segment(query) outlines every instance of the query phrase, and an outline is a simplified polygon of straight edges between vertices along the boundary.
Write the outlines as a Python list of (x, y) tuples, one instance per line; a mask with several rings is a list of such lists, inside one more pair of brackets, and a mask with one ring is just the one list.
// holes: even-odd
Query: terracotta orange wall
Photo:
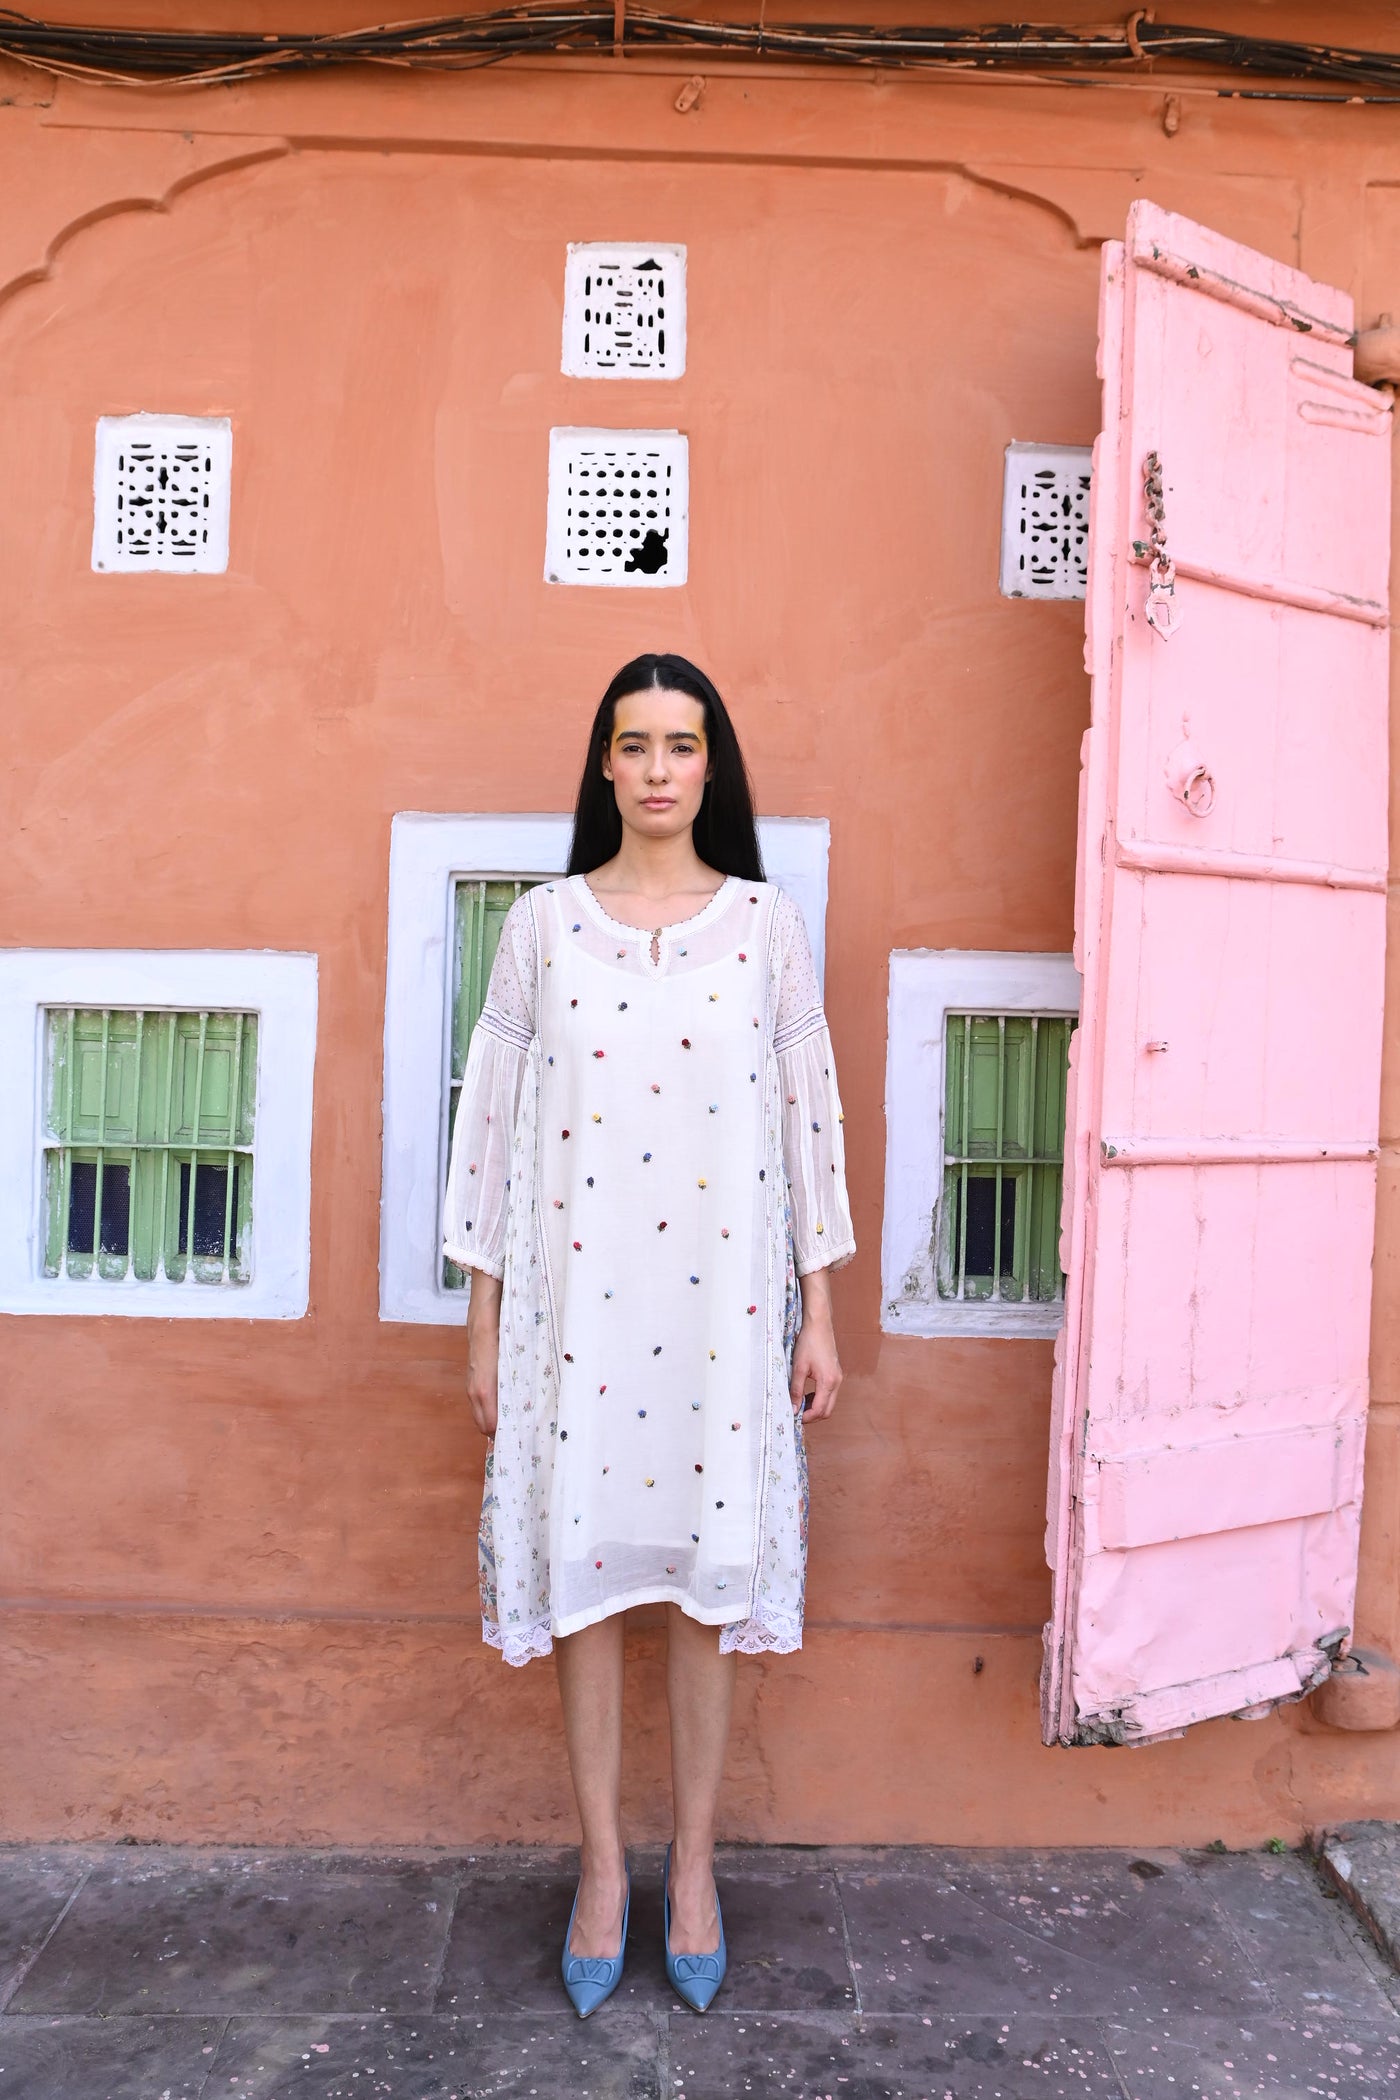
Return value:
[[(10, 606), (2, 664), (11, 747), (0, 934), (8, 944), (287, 947), (320, 956), (310, 1315), (293, 1325), (14, 1318), (5, 1323), (3, 1631), (12, 1697), (0, 1708), (3, 1834), (373, 1842), (555, 1839), (572, 1831), (549, 1668), (509, 1672), (479, 1644), (473, 1555), (482, 1453), (462, 1402), (462, 1335), (377, 1320), (379, 1125), (389, 825), (396, 809), (563, 809), (570, 799), (588, 713), (609, 672), (640, 647), (678, 647), (709, 666), (736, 709), (766, 811), (831, 818), (829, 978), (862, 1254), (836, 1286), (848, 1383), (837, 1419), (816, 1436), (809, 1639), (801, 1658), (744, 1665), (729, 1798), (732, 1834), (775, 1840), (1254, 1841), (1348, 1814), (1400, 1812), (1396, 1739), (1329, 1735), (1302, 1708), (1139, 1753), (1043, 1750), (1036, 1723), (1049, 1345), (888, 1339), (878, 1329), (887, 951), (901, 945), (1063, 949), (1070, 944), (1077, 748), (1087, 709), (1079, 607), (1008, 604), (995, 591), (1002, 449), (1009, 438), (1092, 439), (1098, 245), (1146, 193), (1400, 313), (1400, 149), (1386, 113), (1187, 100), (1179, 133), (1164, 135), (1161, 93), (712, 73), (697, 111), (672, 109), (687, 69), (590, 66), (443, 78), (355, 77), (156, 97), (0, 77), (0, 562)], [(549, 588), (541, 582), (548, 428), (589, 421), (676, 424), (691, 435), (691, 583), (665, 595)], [(100, 577), (89, 570), (94, 420), (143, 408), (233, 416), (233, 556), (225, 578)], [(674, 387), (565, 381), (558, 373), (564, 243), (616, 236), (689, 244), (689, 373)], [(1397, 1641), (1400, 1198), (1390, 1149), (1382, 1194), (1376, 1419), (1362, 1589), (1363, 1632)], [(630, 1796), (638, 1835), (665, 1829), (656, 1629), (638, 1619)], [(1400, 1127), (1392, 1057), (1385, 1128)]]

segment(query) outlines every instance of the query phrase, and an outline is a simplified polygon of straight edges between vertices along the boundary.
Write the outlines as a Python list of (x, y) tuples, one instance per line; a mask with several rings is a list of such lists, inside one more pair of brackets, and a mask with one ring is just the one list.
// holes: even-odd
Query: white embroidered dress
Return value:
[(788, 1383), (799, 1274), (845, 1262), (853, 1253), (839, 1103), (830, 1043), (801, 915), (777, 887), (729, 876), (701, 912), (658, 935), (613, 921), (578, 875), (524, 893), (508, 913), (483, 1010), (472, 1036), (454, 1133), (445, 1215), (446, 1255), (502, 1279), (498, 1429), (488, 1459), (481, 1537), (483, 1632), (512, 1664), (549, 1652), (553, 1640), (641, 1602), (672, 1601), (698, 1622), (722, 1626), (723, 1649), (789, 1651), (800, 1647), (806, 1554), (806, 1467)]

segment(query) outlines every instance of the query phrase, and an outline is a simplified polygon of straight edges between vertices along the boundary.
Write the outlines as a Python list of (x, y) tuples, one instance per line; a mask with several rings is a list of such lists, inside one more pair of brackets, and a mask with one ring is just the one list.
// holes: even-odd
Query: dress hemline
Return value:
[(498, 1651), (507, 1663), (517, 1667), (552, 1653), (555, 1638), (565, 1638), (635, 1607), (654, 1603), (675, 1604), (692, 1622), (721, 1629), (720, 1653), (796, 1653), (802, 1646), (802, 1624), (800, 1615), (759, 1611), (739, 1617), (718, 1618), (685, 1595), (667, 1587), (643, 1592), (569, 1618), (566, 1622), (540, 1621), (520, 1629), (503, 1629), (495, 1621), (482, 1617), (483, 1642)]

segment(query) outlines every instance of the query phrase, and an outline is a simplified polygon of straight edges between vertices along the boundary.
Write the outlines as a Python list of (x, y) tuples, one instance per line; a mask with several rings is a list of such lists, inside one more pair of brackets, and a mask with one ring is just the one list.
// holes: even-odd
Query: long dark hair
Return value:
[(617, 701), (635, 693), (653, 689), (683, 693), (703, 706), (711, 772), (691, 834), (700, 859), (719, 872), (753, 881), (764, 880), (748, 774), (732, 721), (714, 684), (692, 663), (679, 655), (650, 653), (637, 656), (616, 673), (602, 697), (590, 731), (587, 754), (576, 801), (568, 874), (586, 874), (615, 856), (622, 843), (622, 824), (612, 783), (602, 774), (601, 761), (611, 745)]

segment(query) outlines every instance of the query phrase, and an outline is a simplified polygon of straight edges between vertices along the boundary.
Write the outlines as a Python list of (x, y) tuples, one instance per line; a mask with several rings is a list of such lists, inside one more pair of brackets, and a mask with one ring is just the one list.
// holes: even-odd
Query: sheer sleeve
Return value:
[(536, 944), (533, 915), (527, 894), (518, 899), (507, 914), (490, 977), (485, 1004), (471, 1035), (454, 1128), (445, 1205), (443, 1253), (461, 1267), (482, 1270), (499, 1279), (503, 1274), (512, 1140), (526, 1058), (536, 1027)]
[(856, 1251), (845, 1178), (843, 1123), (831, 1044), (804, 923), (796, 903), (783, 893), (777, 905), (775, 927), (778, 946), (778, 992), (774, 1043), (783, 1098), (783, 1150), (791, 1200), (795, 1265), (799, 1275), (847, 1263)]

